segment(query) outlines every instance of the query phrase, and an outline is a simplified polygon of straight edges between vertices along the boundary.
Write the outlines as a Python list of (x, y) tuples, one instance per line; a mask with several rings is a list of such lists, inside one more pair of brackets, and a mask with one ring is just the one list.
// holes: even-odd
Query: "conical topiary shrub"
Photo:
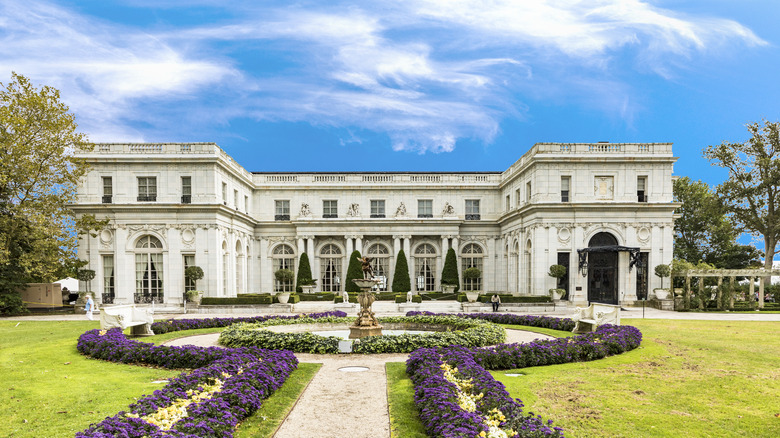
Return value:
[(392, 285), (391, 287), (393, 292), (409, 292), (411, 289), (407, 260), (404, 252), (402, 248), (397, 255), (395, 268)]
[(450, 248), (446, 255), (444, 266), (442, 271), (441, 284), (446, 285), (455, 286), (455, 292), (458, 292), (460, 284), (457, 266), (457, 257), (454, 249)]
[(361, 290), (351, 279), (363, 279), (362, 266), (360, 259), (361, 255), (359, 251), (355, 250), (350, 256), (349, 260), (347, 273), (345, 287), (346, 292), (360, 292)]
[(309, 259), (307, 253), (303, 252), (300, 257), (297, 276), (296, 281), (296, 292), (302, 292), (301, 286), (305, 286), (314, 285), (315, 283), (312, 277), (311, 269)]

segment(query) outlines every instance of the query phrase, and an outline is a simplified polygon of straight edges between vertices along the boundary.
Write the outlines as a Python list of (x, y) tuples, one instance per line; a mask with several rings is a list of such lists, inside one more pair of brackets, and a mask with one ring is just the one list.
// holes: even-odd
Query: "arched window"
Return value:
[(436, 259), (437, 261), (436, 251), (433, 245), (427, 243), (418, 246), (415, 251), (414, 257), (415, 261), (415, 274), (417, 291), (434, 291), (436, 282)]
[(244, 293), (244, 269), (245, 257), (241, 243), (237, 240), (235, 249), (236, 255), (235, 267), (236, 277), (236, 294)]
[(222, 259), (223, 265), (223, 286), (223, 296), (227, 296), (229, 288), (229, 253), (227, 244), (224, 240), (222, 246), (223, 255)]
[[(463, 276), (462, 284), (465, 291), (477, 291), (482, 290), (483, 262), (483, 251), (481, 247), (474, 243), (469, 243), (463, 249), (461, 255), (462, 264), (461, 273)], [(466, 278), (465, 273), (468, 268), (474, 268), (479, 269), (480, 273), (479, 277), (472, 277)]]
[(274, 248), (272, 255), (272, 273), (274, 280), (274, 292), (293, 292), (294, 281), (280, 281), (276, 279), (275, 272), (281, 269), (286, 269), (295, 272), (295, 254), (294, 250), (290, 245), (284, 244), (280, 244)]
[(382, 281), (377, 285), (376, 289), (382, 291), (387, 291), (388, 287), (388, 279), (390, 271), (390, 253), (387, 247), (381, 244), (372, 244), (365, 255), (372, 259), (371, 264), (373, 269), (374, 277)]
[(135, 303), (162, 303), (164, 298), (163, 281), (163, 246), (159, 239), (153, 236), (148, 235), (140, 238), (137, 243), (135, 252), (136, 270), (136, 289), (134, 299)]
[(333, 244), (327, 244), (320, 250), (321, 283), (323, 292), (335, 292), (341, 290), (341, 277), (343, 260), (341, 251), (339, 247)]
[(616, 238), (611, 234), (607, 232), (599, 232), (590, 239), (589, 246), (590, 247), (614, 246), (618, 245)]

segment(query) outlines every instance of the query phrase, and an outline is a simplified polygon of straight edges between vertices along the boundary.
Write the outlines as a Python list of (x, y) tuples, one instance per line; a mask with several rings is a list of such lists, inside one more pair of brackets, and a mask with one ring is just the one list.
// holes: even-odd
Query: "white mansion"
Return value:
[[(248, 172), (214, 143), (147, 143), (139, 144), (96, 144), (94, 151), (81, 153), (92, 167), (79, 189), (78, 203), (72, 206), (77, 216), (88, 213), (111, 221), (96, 237), (85, 236), (80, 240), (79, 255), (96, 274), (93, 288), (104, 302), (122, 303), (145, 302), (182, 303), (184, 289), (192, 289), (183, 276), (186, 266), (198, 265), (206, 272), (196, 286), (208, 296), (222, 297), (245, 293), (290, 291), (292, 284), (277, 281), (274, 273), (283, 267), (296, 271), (300, 255), (307, 252), (318, 291), (341, 291), (349, 256), (354, 249), (372, 258), (376, 275), (383, 280), (381, 289), (390, 290), (398, 252), (405, 251), (413, 292), (440, 290), (441, 271), (448, 248), (456, 251), (460, 276), (467, 267), (479, 267), (480, 278), (461, 279), (462, 289), (542, 296), (556, 286), (567, 290), (570, 301), (629, 302), (646, 297), (649, 290), (661, 284), (650, 268), (672, 260), (674, 202), (672, 192), (673, 155), (671, 143), (596, 143), (590, 144), (538, 143), (504, 172)], [(553, 263), (568, 267), (567, 275), (558, 282), (546, 274)]]

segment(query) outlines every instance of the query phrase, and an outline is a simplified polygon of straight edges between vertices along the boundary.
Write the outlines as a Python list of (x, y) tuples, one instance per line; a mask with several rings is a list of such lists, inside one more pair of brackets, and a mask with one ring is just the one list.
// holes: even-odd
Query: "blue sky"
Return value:
[(285, 1), (278, 2), (129, 0), (120, 2), (5, 0), (0, 5), (0, 81), (8, 82), (11, 70), (60, 89), (82, 128), (95, 141), (205, 141), (218, 143), (250, 171), (428, 170), (435, 171), (503, 171), (536, 142), (673, 142), (679, 159), (674, 172), (717, 185), (726, 175), (700, 157), (704, 145), (747, 139), (746, 122), (778, 118), (780, 55), (780, 4), (774, 0), (707, 0), (479, 1), (398, 0), (393, 2)]

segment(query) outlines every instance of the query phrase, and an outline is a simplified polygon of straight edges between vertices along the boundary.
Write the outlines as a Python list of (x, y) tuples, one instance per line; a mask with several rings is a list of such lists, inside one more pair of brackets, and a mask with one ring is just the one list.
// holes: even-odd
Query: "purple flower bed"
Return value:
[[(81, 353), (99, 359), (125, 363), (152, 365), (168, 368), (199, 368), (173, 379), (163, 388), (131, 405), (128, 412), (123, 411), (98, 423), (92, 425), (86, 430), (75, 435), (80, 438), (95, 437), (157, 438), (162, 437), (232, 437), (237, 424), (261, 406), (262, 401), (282, 385), (292, 371), (297, 368), (297, 360), (292, 352), (281, 350), (266, 350), (254, 347), (225, 349), (215, 347), (203, 348), (191, 346), (177, 347), (158, 346), (127, 339), (119, 329), (111, 329), (101, 334), (101, 330), (91, 330), (80, 336), (77, 348)], [(179, 419), (167, 430), (135, 416), (144, 417), (172, 405), (175, 401), (190, 398), (192, 393), (202, 392), (207, 386), (218, 384), (220, 389), (205, 399), (186, 406), (186, 415)]]
[(333, 311), (329, 312), (315, 313), (305, 315), (293, 315), (289, 316), (277, 315), (269, 315), (249, 317), (223, 318), (182, 319), (170, 320), (156, 322), (151, 325), (152, 331), (156, 334), (161, 334), (176, 331), (220, 327), (226, 327), (236, 323), (243, 322), (252, 323), (263, 322), (272, 319), (296, 319), (302, 316), (307, 316), (313, 318), (332, 317), (347, 317), (346, 313), (342, 311)]
[(457, 316), (461, 318), (480, 319), (499, 324), (506, 324), (521, 325), (565, 331), (572, 331), (575, 325), (574, 321), (568, 318), (559, 318), (544, 316), (520, 315), (501, 313), (469, 313), (447, 314), (440, 314), (429, 312), (409, 311), (406, 316), (425, 315), (442, 315)]
[[(486, 348), (470, 348), (455, 346), (415, 350), (407, 362), (407, 371), (415, 386), (415, 401), (421, 413), (421, 419), (431, 437), (475, 437), (489, 430), (485, 420), (493, 408), (497, 409), (506, 417), (499, 427), (517, 432), (513, 437), (552, 437), (563, 436), (562, 430), (552, 426), (552, 421), (545, 422), (539, 417), (522, 411), (522, 401), (512, 399), (500, 382), (494, 380), (487, 369), (509, 369), (592, 360), (629, 351), (640, 346), (642, 333), (632, 326), (601, 325), (595, 332), (571, 337), (536, 341), (525, 344), (503, 344)], [(572, 320), (547, 317), (483, 314), (459, 314), (458, 316), (489, 320), (496, 323), (515, 324), (550, 328), (573, 327)], [(461, 377), (473, 379), (473, 392), (484, 394), (477, 404), (477, 412), (467, 412), (458, 403), (458, 387), (444, 378), (443, 363), (456, 367)], [(410, 311), (409, 316), (422, 313)]]
[[(489, 372), (475, 362), (472, 349), (456, 346), (430, 349), (419, 349), (412, 353), (407, 362), (407, 370), (415, 386), (415, 401), (420, 411), (420, 417), (429, 435), (433, 437), (453, 438), (486, 436), (490, 430), (485, 419), (495, 409), (501, 412), (506, 419), (499, 426), (505, 430), (512, 430), (516, 432), (512, 437), (563, 437), (561, 428), (552, 427), (552, 421), (545, 423), (540, 417), (524, 413), (521, 402), (512, 398), (501, 383), (492, 378)], [(442, 367), (444, 363), (457, 367), (458, 373), (462, 378), (471, 379), (473, 393), (483, 396), (477, 401), (475, 412), (469, 412), (461, 408), (458, 402), (458, 390), (456, 385), (445, 379)]]

